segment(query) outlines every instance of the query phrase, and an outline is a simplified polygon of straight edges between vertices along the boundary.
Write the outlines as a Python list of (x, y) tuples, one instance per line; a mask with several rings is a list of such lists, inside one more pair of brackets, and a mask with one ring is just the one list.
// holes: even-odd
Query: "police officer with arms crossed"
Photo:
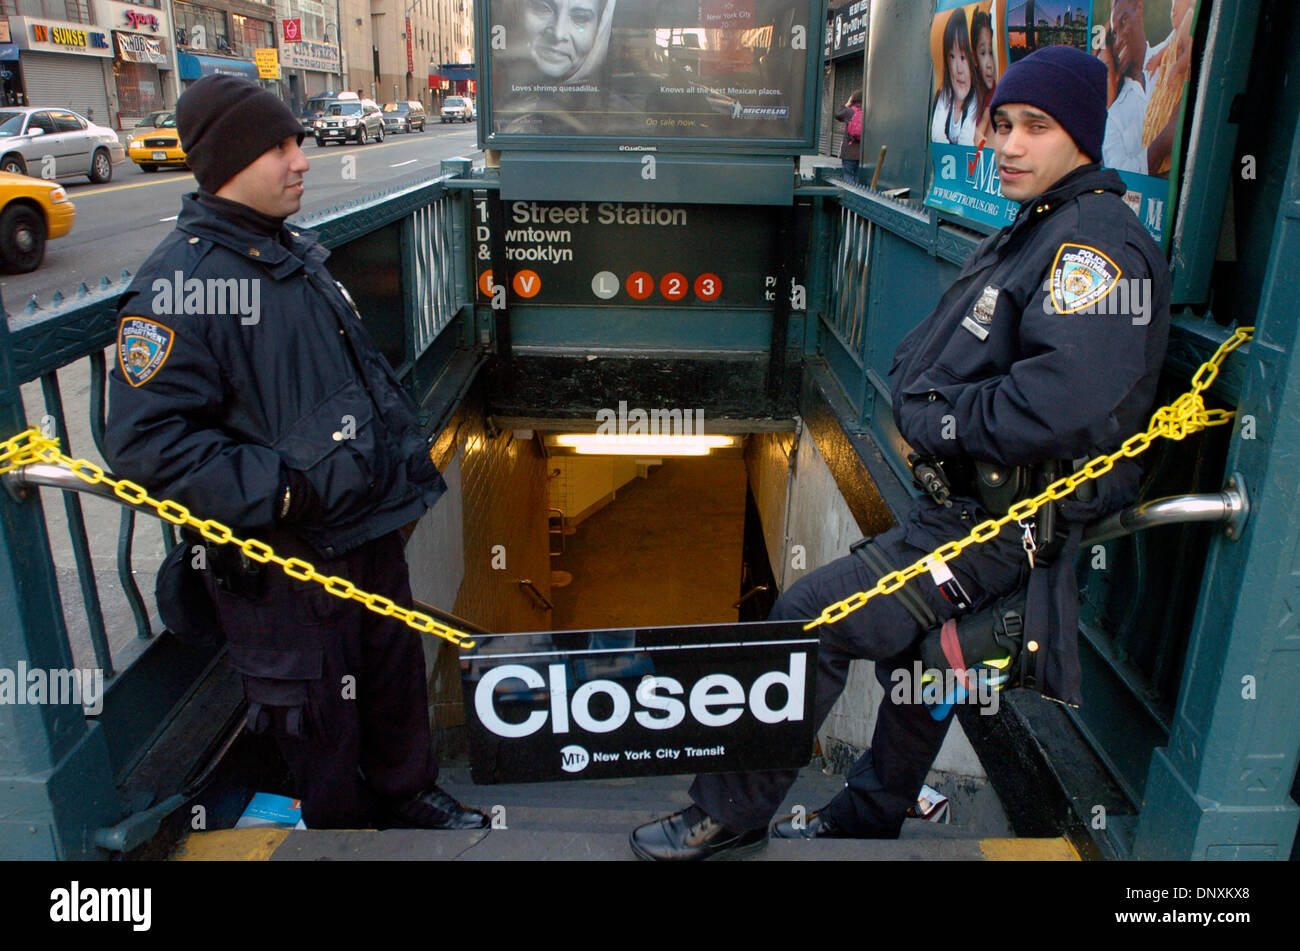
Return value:
[[(940, 462), (953, 486), (947, 504), (923, 495), (896, 527), (798, 581), (776, 602), (772, 619), (812, 619), (829, 605), (872, 587), (885, 572), (909, 565), (946, 541), (961, 538), (992, 513), (980, 500), (978, 463), (1025, 477), (1036, 491), (1051, 478), (1051, 470), (1114, 448), (1146, 425), (1168, 337), (1170, 286), (1165, 256), (1121, 198), (1126, 189), (1117, 173), (1099, 167), (1106, 119), (1107, 69), (1094, 58), (1068, 47), (1050, 47), (1034, 53), (1008, 68), (991, 103), (1002, 194), (1021, 205), (1014, 223), (982, 242), (933, 312), (901, 341), (892, 368), (892, 404), (899, 431), (915, 451)], [(1083, 497), (1058, 502), (1063, 538), (1054, 562), (1030, 560), (1021, 530), (1012, 526), (946, 564), (954, 578), (921, 575), (894, 595), (879, 596), (835, 623), (821, 625), (815, 720), (818, 728), (843, 688), (851, 658), (872, 659), (884, 690), (870, 750), (852, 767), (842, 792), (803, 822), (781, 820), (769, 833), (782, 838), (896, 838), (946, 735), (952, 712), (937, 721), (927, 706), (890, 689), (892, 669), (911, 670), (926, 632), (960, 616), (957, 637), (968, 646), (1026, 583), (1025, 631), (1040, 643), (1031, 675), (1047, 695), (1077, 705), (1080, 701), (1076, 644), (1078, 600), (1072, 566), (1083, 524), (1134, 501), (1141, 472), (1135, 460), (1122, 460)], [(642, 859), (687, 860), (742, 856), (766, 846), (769, 822), (796, 777), (795, 770), (698, 775), (690, 791), (694, 805), (632, 831), (631, 847)], [(1044, 552), (1050, 539), (1029, 537)]]
[[(301, 125), (277, 98), (244, 79), (214, 75), (197, 81), (179, 100), (177, 126), (200, 191), (185, 196), (176, 229), (154, 250), (119, 303), (118, 362), (111, 374), (107, 450), (114, 471), (237, 531), (264, 539), (281, 555), (305, 558), (322, 571), (409, 606), (411, 599), (402, 528), (414, 523), (446, 489), (419, 428), (417, 412), (362, 323), (351, 299), (323, 266), (328, 253), (311, 232), (284, 223), (300, 206), (308, 164)], [(204, 579), (229, 645), (230, 661), (243, 675), (251, 729), (272, 732), (294, 775), (308, 827), (481, 828), (487, 819), (439, 789), (429, 727), (421, 634), (241, 555), (233, 546), (207, 545)]]

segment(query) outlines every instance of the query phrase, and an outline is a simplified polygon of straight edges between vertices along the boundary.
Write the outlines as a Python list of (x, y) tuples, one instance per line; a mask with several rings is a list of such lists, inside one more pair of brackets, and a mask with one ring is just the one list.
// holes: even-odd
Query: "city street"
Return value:
[[(189, 170), (163, 170), (146, 174), (129, 159), (114, 168), (113, 181), (103, 186), (90, 185), (84, 178), (62, 183), (76, 207), (76, 223), (68, 236), (48, 242), (44, 263), (34, 272), (22, 275), (0, 275), (0, 293), (6, 313), (17, 314), (34, 293), (44, 307), (56, 289), (70, 295), (83, 280), (92, 287), (104, 275), (116, 282), (124, 268), (134, 273), (149, 253), (174, 226), (182, 195), (197, 189)], [(442, 159), (464, 156), (482, 165), (482, 153), (477, 150), (475, 124), (442, 124), (433, 120), (424, 132), (387, 136), (382, 144), (317, 146), (310, 137), (302, 145), (313, 166), (307, 175), (302, 214), (308, 214), (376, 192), (437, 175)]]

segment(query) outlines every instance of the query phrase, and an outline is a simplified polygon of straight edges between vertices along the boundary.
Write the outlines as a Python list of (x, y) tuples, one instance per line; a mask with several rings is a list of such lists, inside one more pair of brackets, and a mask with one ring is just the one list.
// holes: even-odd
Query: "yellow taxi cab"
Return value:
[(63, 187), (53, 181), (0, 171), (0, 264), (8, 271), (22, 273), (33, 271), (43, 262), (46, 239), (63, 237), (71, 230), (75, 219), (75, 208)]
[(185, 153), (181, 146), (174, 113), (170, 113), (160, 118), (157, 126), (137, 134), (130, 140), (127, 150), (128, 156), (145, 172), (153, 172), (161, 167), (188, 167)]

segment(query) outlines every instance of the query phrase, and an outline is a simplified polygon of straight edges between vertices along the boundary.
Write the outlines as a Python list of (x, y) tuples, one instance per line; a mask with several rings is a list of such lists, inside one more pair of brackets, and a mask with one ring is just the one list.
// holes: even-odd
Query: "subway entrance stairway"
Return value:
[[(439, 784), (459, 800), (489, 813), (495, 827), (486, 831), (229, 829), (253, 791), (293, 794), (293, 785), (271, 742), (246, 734), (210, 787), (191, 802), (209, 804), (205, 817), (209, 831), (182, 830), (169, 858), (184, 861), (223, 860), (547, 860), (614, 861), (633, 860), (627, 837), (634, 827), (689, 804), (690, 775), (540, 783), (474, 785), (465, 764), (463, 728), (439, 730), (438, 739), (447, 756)], [(670, 459), (620, 486), (566, 537), (563, 553), (551, 562), (574, 580), (550, 591), (556, 629), (594, 630), (614, 626), (725, 622), (737, 619), (747, 490), (745, 459), (737, 453), (719, 458)], [(955, 736), (927, 783), (949, 801), (935, 812), (947, 821), (907, 820), (900, 840), (772, 841), (760, 860), (1076, 860), (1092, 846), (1049, 834), (1018, 838), (997, 794), (975, 758), (952, 752), (965, 741)], [(855, 751), (841, 744), (828, 755), (816, 754), (786, 798), (778, 815), (813, 812), (836, 794)], [(566, 466), (566, 481), (576, 483), (580, 475)], [(572, 499), (581, 487), (569, 484), (566, 491)]]

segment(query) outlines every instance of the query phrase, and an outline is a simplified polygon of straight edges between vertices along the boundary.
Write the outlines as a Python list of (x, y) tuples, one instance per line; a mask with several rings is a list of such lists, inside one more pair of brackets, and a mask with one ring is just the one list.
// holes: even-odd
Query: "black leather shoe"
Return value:
[[(819, 810), (804, 816), (792, 815), (775, 823), (770, 831), (774, 838), (790, 839), (845, 838), (849, 837), (840, 831), (828, 817), (823, 817)], [(795, 821), (799, 820), (797, 827)]]
[(761, 851), (767, 845), (768, 835), (766, 828), (737, 833), (706, 815), (698, 806), (693, 805), (688, 808), (637, 828), (630, 834), (630, 847), (640, 859), (667, 861), (690, 861), (741, 858)]
[(390, 827), (453, 830), (465, 830), (485, 828), (489, 826), (489, 817), (479, 810), (464, 806), (436, 785), (396, 807), (390, 809), (393, 820)]

